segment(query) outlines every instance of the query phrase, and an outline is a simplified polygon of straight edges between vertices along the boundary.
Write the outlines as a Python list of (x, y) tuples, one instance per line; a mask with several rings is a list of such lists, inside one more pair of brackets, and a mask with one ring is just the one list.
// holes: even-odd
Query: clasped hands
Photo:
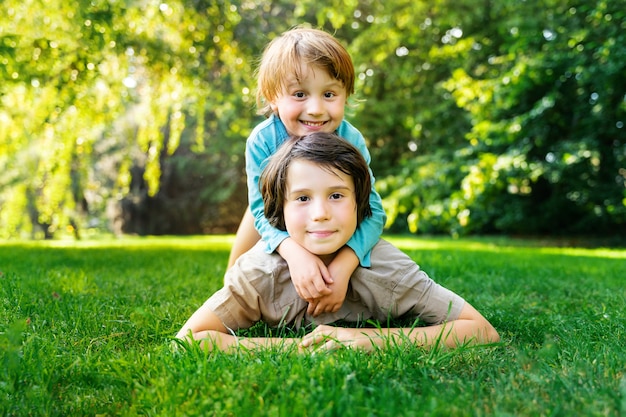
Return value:
[(344, 302), (350, 277), (358, 264), (358, 259), (352, 250), (345, 246), (334, 254), (334, 258), (327, 264), (318, 256), (313, 254), (287, 237), (278, 248), (279, 253), (288, 264), (291, 279), (298, 295), (309, 303), (307, 313), (313, 316), (317, 316), (323, 313), (338, 311)]
[(305, 261), (303, 260), (294, 265), (290, 265), (291, 278), (298, 295), (309, 303), (307, 313), (313, 316), (317, 316), (323, 313), (334, 312), (338, 311), (341, 307), (344, 301), (346, 295), (348, 280), (339, 278), (333, 279), (329, 270), (319, 257), (312, 256)]

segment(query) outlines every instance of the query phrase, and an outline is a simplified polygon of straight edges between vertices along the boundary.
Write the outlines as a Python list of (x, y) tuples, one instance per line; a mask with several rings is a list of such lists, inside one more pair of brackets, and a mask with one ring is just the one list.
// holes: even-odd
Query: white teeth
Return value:
[(325, 123), (323, 122), (315, 122), (303, 121), (304, 124), (311, 126), (321, 126)]

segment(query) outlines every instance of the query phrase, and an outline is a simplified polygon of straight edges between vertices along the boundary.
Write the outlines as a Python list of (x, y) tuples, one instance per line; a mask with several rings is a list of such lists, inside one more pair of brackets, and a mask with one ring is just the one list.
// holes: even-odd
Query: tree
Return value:
[(362, 15), (369, 24), (360, 29), (352, 45), (364, 68), (367, 103), (356, 112), (356, 124), (371, 137), (378, 182), (393, 228), (401, 231), (404, 220), (410, 231), (458, 233), (607, 233), (625, 228), (624, 145), (624, 24), (623, 2), (596, 1), (577, 4), (557, 0), (537, 2), (485, 2), (480, 8), (473, 2), (409, 2), (365, 3), (373, 9)]
[[(213, 176), (235, 171), (242, 166), (235, 156), (242, 154), (243, 145), (222, 140), (234, 136), (239, 140), (246, 98), (241, 86), (250, 84), (248, 62), (238, 58), (237, 44), (232, 38), (239, 15), (235, 6), (229, 3), (196, 3), (198, 10), (186, 8), (180, 2), (168, 3), (150, 2), (133, 6), (114, 1), (66, 2), (36, 0), (28, 2), (7, 1), (3, 3), (1, 49), (4, 65), (1, 116), (7, 123), (0, 136), (0, 156), (3, 167), (0, 221), (5, 236), (41, 229), (44, 237), (51, 237), (60, 227), (77, 225), (79, 219), (85, 221), (103, 218), (108, 200), (129, 202), (136, 198), (148, 202), (158, 193), (162, 173), (161, 164), (178, 149), (183, 133), (188, 137), (186, 151), (211, 152)], [(211, 193), (215, 204), (229, 193)], [(141, 185), (132, 189), (146, 195), (131, 197), (132, 182)], [(205, 143), (208, 135), (222, 139)], [(23, 103), (34, 103), (31, 109)], [(225, 188), (233, 190), (235, 183)], [(196, 121), (188, 124), (187, 117)]]
[(110, 1), (4, 0), (0, 22), (0, 237), (27, 235), (50, 238), (67, 230), (79, 237), (83, 229), (112, 222), (118, 232), (146, 234), (232, 231), (246, 206), (243, 152), (248, 131), (259, 121), (254, 107), (254, 65), (267, 41), (296, 24), (307, 23), (335, 34), (352, 53), (357, 73), (357, 93), (346, 116), (368, 139), (376, 181), (389, 216), (388, 230), (436, 233), (608, 233), (626, 231), (625, 114), (625, 0), (580, 2), (549, 0), (531, 2), (448, 0), (420, 1), (398, 0), (256, 1)]
[(497, 16), (506, 23), (508, 16), (517, 16), (507, 23), (509, 34), (496, 42), (501, 45), (489, 59), (495, 70), (482, 77), (478, 67), (468, 70), (458, 69), (447, 85), (460, 107), (465, 108), (472, 117), (472, 129), (468, 134), (469, 146), (467, 152), (475, 160), (463, 184), (464, 209), (470, 212), (468, 230), (522, 233), (609, 233), (626, 230), (625, 177), (623, 172), (626, 143), (623, 128), (626, 106), (622, 96), (626, 86), (625, 35), (626, 16), (622, 2), (585, 2), (575, 5), (558, 1), (547, 1), (540, 3), (518, 3), (515, 13)]

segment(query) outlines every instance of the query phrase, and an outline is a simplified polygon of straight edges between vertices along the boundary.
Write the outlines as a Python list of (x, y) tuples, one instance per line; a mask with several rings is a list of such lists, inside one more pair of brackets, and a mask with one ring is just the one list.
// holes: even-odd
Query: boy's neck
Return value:
[(333, 261), (337, 254), (337, 252), (335, 252), (330, 254), (324, 255), (317, 255), (324, 263), (327, 266)]

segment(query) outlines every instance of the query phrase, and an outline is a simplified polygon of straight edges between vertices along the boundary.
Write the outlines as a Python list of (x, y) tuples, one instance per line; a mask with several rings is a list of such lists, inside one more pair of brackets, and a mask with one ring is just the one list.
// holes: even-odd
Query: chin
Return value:
[(313, 254), (319, 256), (326, 256), (334, 254), (339, 250), (339, 247), (335, 247), (333, 246), (332, 248), (326, 247), (322, 247), (315, 245), (311, 245), (313, 246), (305, 246), (306, 249)]

